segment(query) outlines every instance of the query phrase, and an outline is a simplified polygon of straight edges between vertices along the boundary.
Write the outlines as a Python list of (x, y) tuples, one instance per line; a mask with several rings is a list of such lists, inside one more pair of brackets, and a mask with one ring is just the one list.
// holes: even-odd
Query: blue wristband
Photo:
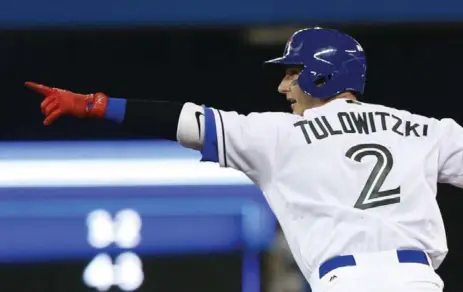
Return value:
[(124, 121), (126, 109), (127, 100), (122, 98), (113, 98), (109, 97), (105, 114), (105, 119), (113, 121), (117, 123), (121, 123)]

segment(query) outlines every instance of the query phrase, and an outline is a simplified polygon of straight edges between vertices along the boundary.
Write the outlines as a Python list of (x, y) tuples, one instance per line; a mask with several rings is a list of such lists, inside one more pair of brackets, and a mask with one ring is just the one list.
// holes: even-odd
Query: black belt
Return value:
[[(349, 266), (356, 266), (356, 262), (353, 255), (345, 255), (343, 256), (337, 256), (326, 261), (320, 265), (319, 270), (319, 277), (320, 279), (328, 273), (338, 268)], [(429, 265), (428, 259), (426, 255), (423, 251), (417, 250), (397, 250), (397, 255), (399, 263), (418, 263), (422, 264)]]

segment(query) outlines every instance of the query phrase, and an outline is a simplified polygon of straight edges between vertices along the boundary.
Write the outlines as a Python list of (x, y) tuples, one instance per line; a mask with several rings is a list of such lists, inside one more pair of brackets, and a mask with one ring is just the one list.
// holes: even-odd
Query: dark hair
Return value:
[(359, 93), (360, 92), (354, 91), (349, 90), (344, 92), (348, 92), (355, 96), (356, 99), (359, 100), (363, 99), (363, 94)]

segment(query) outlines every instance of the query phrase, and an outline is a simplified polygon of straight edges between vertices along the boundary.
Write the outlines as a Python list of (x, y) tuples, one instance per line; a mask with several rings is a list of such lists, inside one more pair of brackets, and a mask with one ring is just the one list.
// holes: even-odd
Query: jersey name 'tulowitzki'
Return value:
[(423, 250), (429, 254), (434, 268), (439, 267), (447, 252), (447, 243), (442, 218), (435, 198), (438, 181), (463, 187), (463, 129), (451, 119), (438, 120), (383, 106), (337, 99), (321, 107), (305, 111), (304, 117), (283, 113), (253, 113), (246, 116), (205, 107), (205, 134), (203, 154), (203, 160), (219, 162), (221, 166), (233, 168), (243, 172), (261, 188), (270, 206), (278, 218), (296, 261), (307, 279), (315, 268), (327, 258), (338, 255), (408, 248)]

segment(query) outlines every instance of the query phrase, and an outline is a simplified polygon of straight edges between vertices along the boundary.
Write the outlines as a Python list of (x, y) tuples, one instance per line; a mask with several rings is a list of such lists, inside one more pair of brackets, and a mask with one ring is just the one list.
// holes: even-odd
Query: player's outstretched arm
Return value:
[(228, 112), (190, 103), (178, 103), (163, 101), (129, 100), (109, 97), (103, 93), (87, 94), (80, 94), (61, 89), (49, 87), (31, 82), (26, 82), (26, 86), (46, 97), (40, 106), (45, 116), (44, 125), (50, 125), (63, 115), (69, 115), (84, 118), (93, 118), (110, 120), (130, 129), (134, 134), (177, 141), (185, 147), (201, 151), (203, 161), (217, 162), (223, 167), (229, 167), (243, 172), (262, 188), (271, 182), (272, 175), (278, 167), (278, 162), (275, 158), (280, 142), (286, 138), (288, 127), (292, 128), (297, 116), (283, 113), (254, 113), (247, 115), (242, 115), (235, 112)]
[(25, 85), (45, 97), (41, 105), (41, 109), (45, 117), (43, 124), (47, 126), (52, 124), (62, 116), (72, 116), (84, 118), (106, 119), (122, 125), (137, 135), (179, 141), (183, 146), (197, 150), (201, 150), (204, 136), (204, 111), (203, 107), (190, 103), (179, 103), (164, 101), (132, 100), (109, 97), (103, 93), (87, 94), (81, 94), (62, 89), (50, 87), (32, 82), (26, 82)]

